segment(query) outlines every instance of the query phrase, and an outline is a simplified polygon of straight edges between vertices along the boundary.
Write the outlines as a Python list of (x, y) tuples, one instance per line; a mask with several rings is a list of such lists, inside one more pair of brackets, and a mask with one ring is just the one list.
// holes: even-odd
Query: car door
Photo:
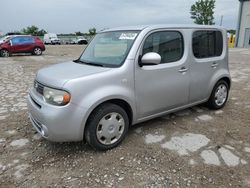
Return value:
[(18, 36), (13, 38), (12, 37), (11, 42), (10, 51), (13, 53), (18, 53), (25, 52), (25, 51), (27, 48), (27, 43), (25, 41), (25, 37), (23, 36)]
[(22, 44), (21, 42), (23, 52), (32, 52), (32, 51), (34, 47), (34, 40), (32, 36), (24, 36), (22, 39)]
[(221, 65), (221, 61), (223, 61), (224, 57), (222, 57), (223, 45), (223, 37), (221, 31), (217, 30), (195, 30), (192, 34), (192, 46), (191, 46), (193, 53), (193, 60), (191, 61), (190, 68), (191, 81), (190, 84), (190, 102), (196, 102), (200, 101), (205, 100), (210, 96), (211, 92), (209, 86), (214, 74), (218, 71)]
[(183, 36), (183, 32), (179, 31), (167, 30), (161, 31), (155, 31), (148, 34), (142, 44), (140, 51), (140, 55), (142, 56), (147, 53), (152, 52), (158, 53), (161, 57), (161, 63), (157, 65), (149, 65), (140, 67), (136, 63), (135, 72), (135, 88), (137, 111), (139, 119), (142, 118), (159, 113), (184, 105), (188, 103), (189, 91), (189, 66), (187, 60), (187, 53), (184, 47), (185, 41)]

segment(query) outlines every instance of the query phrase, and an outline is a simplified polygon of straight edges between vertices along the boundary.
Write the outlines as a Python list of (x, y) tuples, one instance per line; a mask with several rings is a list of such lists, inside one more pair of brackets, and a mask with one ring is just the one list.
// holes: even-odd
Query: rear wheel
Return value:
[(2, 49), (0, 52), (1, 57), (9, 57), (10, 55), (9, 51), (5, 49)]
[(213, 109), (219, 109), (224, 107), (226, 103), (228, 98), (229, 88), (228, 83), (223, 80), (219, 80), (221, 81), (218, 81), (214, 88), (210, 97), (207, 103), (210, 108)]
[(42, 54), (42, 49), (39, 47), (35, 47), (33, 50), (32, 54), (35, 55), (39, 56), (40, 55)]
[(127, 114), (124, 109), (117, 105), (110, 103), (106, 103), (97, 108), (90, 116), (86, 126), (85, 133), (85, 138), (88, 143), (94, 148), (98, 150), (106, 150), (111, 149), (115, 147), (120, 144), (125, 137), (128, 130), (129, 124), (129, 120)]

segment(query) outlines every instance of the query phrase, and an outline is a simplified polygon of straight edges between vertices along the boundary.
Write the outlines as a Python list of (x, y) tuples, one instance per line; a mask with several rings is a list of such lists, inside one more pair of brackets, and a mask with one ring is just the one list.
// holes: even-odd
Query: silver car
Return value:
[(28, 101), (30, 119), (35, 129), (45, 138), (51, 141), (61, 142), (66, 141), (79, 141), (84, 139), (93, 147), (99, 150), (111, 149), (122, 142), (130, 126), (147, 120), (205, 102), (211, 109), (221, 109), (227, 101), (231, 82), (228, 65), (227, 33), (225, 29), (215, 26), (157, 25), (146, 26), (128, 27), (105, 30), (96, 35), (77, 60), (50, 66), (39, 70), (35, 78), (34, 87), (29, 90)]

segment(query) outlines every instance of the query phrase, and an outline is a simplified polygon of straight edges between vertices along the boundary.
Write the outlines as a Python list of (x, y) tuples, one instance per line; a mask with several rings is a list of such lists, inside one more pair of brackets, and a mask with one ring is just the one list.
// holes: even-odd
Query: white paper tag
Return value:
[(122, 33), (119, 38), (121, 40), (134, 40), (136, 38), (137, 34), (138, 33)]

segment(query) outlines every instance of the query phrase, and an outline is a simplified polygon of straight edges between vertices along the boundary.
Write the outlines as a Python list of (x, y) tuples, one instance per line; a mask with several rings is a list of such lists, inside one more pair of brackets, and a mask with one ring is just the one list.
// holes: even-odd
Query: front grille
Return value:
[(36, 91), (42, 95), (43, 95), (44, 86), (38, 82), (36, 80), (34, 83), (34, 87)]

